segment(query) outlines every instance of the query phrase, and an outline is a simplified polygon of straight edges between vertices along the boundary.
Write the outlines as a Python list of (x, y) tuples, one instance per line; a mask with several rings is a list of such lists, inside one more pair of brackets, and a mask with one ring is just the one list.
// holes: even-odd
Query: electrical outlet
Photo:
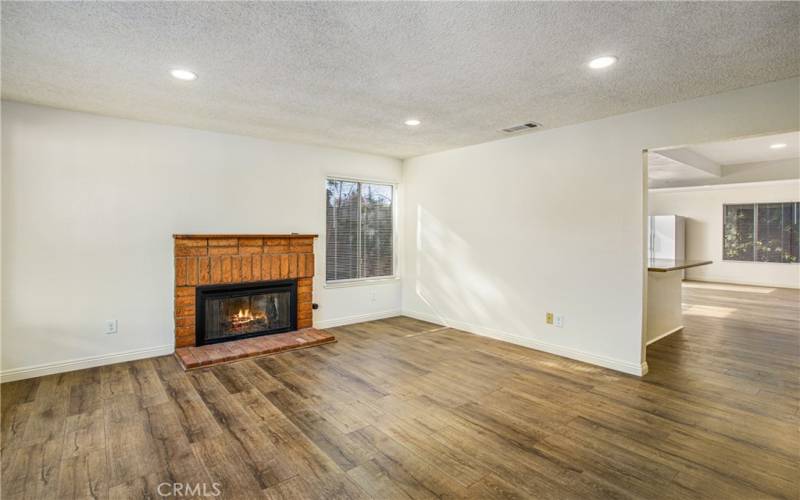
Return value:
[(117, 320), (106, 320), (105, 323), (105, 328), (104, 333), (107, 334), (116, 334), (118, 331), (118, 325)]
[(564, 316), (557, 313), (554, 317), (554, 326), (556, 327), (563, 328), (564, 322)]
[(551, 312), (547, 312), (546, 315), (546, 323), (549, 324), (553, 324), (554, 322), (554, 314)]

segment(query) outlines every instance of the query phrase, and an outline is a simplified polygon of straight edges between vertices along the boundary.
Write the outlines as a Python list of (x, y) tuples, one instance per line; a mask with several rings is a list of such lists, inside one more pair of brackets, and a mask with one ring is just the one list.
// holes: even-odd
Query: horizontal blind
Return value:
[(362, 278), (391, 276), (393, 272), (393, 215), (392, 202), (393, 194), (391, 185), (361, 184), (361, 213), (362, 217), (361, 238)]
[(326, 280), (332, 281), (358, 278), (360, 207), (359, 184), (355, 182), (336, 180), (327, 180), (327, 222), (326, 245)]
[(723, 237), (723, 259), (753, 262), (796, 263), (800, 261), (800, 203), (796, 202), (786, 203), (764, 203), (728, 205), (724, 206)]
[(783, 238), (783, 212), (781, 203), (762, 203), (757, 205), (757, 223), (756, 248), (756, 260), (763, 262), (782, 262)]
[(754, 256), (754, 250), (753, 246), (754, 238), (755, 204), (726, 205), (724, 212), (723, 235), (723, 260), (753, 261)]
[(392, 276), (394, 260), (393, 215), (393, 185), (366, 183), (345, 180), (329, 179), (327, 185), (326, 281), (333, 281)]

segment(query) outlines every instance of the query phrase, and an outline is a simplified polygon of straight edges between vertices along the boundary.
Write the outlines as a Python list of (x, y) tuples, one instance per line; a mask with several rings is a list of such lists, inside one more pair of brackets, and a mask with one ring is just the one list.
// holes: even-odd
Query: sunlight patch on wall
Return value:
[[(517, 316), (511, 312), (523, 305), (510, 303), (515, 294), (502, 290), (499, 276), (484, 273), (482, 263), (474, 257), (475, 253), (469, 244), (460, 236), (449, 228), (422, 206), (417, 206), (416, 246), (417, 252), (415, 283), (415, 293), (440, 319), (453, 318), (479, 324), (495, 323), (498, 318), (511, 318)], [(515, 325), (523, 332), (526, 325)]]

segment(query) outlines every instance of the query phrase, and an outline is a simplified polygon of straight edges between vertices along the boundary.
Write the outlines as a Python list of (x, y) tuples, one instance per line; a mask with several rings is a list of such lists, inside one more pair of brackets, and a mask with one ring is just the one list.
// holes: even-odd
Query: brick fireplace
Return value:
[(317, 235), (207, 235), (174, 235), (175, 277), (175, 348), (196, 346), (196, 305), (197, 288), (211, 285), (242, 284), (259, 282), (296, 281), (296, 319), (297, 331), (312, 327), (312, 293), (314, 269), (314, 257), (313, 242)]

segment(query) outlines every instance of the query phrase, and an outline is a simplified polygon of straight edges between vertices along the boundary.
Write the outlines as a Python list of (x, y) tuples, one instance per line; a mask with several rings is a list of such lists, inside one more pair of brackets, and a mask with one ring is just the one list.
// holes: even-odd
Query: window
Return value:
[(797, 263), (800, 258), (800, 203), (796, 202), (787, 203), (769, 203), (724, 205), (723, 238), (723, 260), (762, 262)]
[(394, 220), (393, 213), (394, 189), (392, 185), (339, 179), (328, 179), (326, 193), (327, 204), (326, 235), (326, 282), (332, 282), (394, 276)]

